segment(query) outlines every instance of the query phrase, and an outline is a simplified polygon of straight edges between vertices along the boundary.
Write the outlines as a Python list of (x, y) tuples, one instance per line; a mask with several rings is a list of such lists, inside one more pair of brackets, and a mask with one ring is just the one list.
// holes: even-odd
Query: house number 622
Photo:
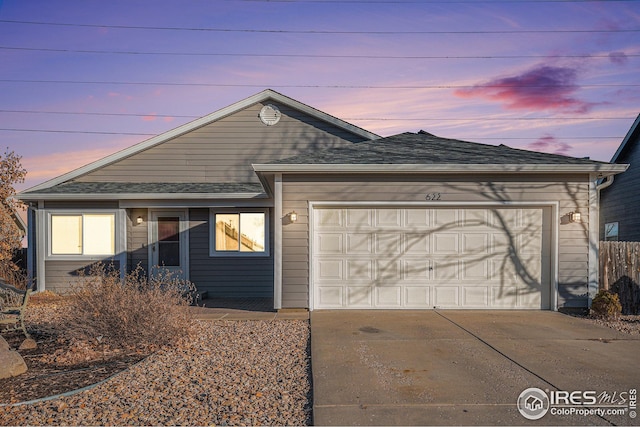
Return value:
[(437, 193), (430, 193), (426, 194), (425, 199), (425, 200), (430, 201), (439, 201), (441, 198), (441, 193), (435, 192)]

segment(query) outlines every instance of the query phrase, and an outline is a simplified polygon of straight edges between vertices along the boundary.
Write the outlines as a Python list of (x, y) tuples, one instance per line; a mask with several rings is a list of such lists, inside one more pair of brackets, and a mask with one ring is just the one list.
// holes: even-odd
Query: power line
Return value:
[(28, 132), (51, 133), (83, 134), (112, 135), (119, 135), (142, 136), (153, 136), (157, 134), (144, 133), (126, 132), (118, 132), (96, 131), (89, 131), (67, 130), (36, 129), (12, 128), (0, 128), (0, 131), (11, 132)]
[[(254, 88), (277, 87), (281, 88), (326, 89), (391, 89), (395, 90), (402, 89), (465, 89), (481, 87), (484, 88), (554, 88), (575, 87), (575, 85), (551, 84), (546, 85), (542, 84), (522, 85), (497, 84), (493, 85), (422, 85), (400, 86), (353, 85), (330, 85), (288, 84), (283, 85), (212, 83), (152, 82), (110, 81), (90, 81), (68, 80), (47, 80), (25, 79), (0, 79), (0, 83), (23, 83), (66, 84), (103, 85), (128, 85), (151, 86), (175, 86), (198, 87), (235, 87)], [(639, 87), (640, 84), (581, 84), (580, 87), (585, 88), (608, 88), (631, 87)]]
[(444, 30), (400, 31), (351, 31), (329, 30), (293, 30), (271, 29), (251, 29), (247, 28), (243, 29), (199, 27), (173, 27), (151, 26), (118, 25), (106, 24), (88, 24), (34, 21), (12, 20), (0, 20), (0, 23), (6, 23), (32, 25), (61, 26), (70, 27), (95, 28), (125, 29), (142, 30), (177, 31), (217, 32), (230, 33), (265, 33), (288, 34), (314, 34), (367, 35), (408, 35), (431, 34), (454, 34), (467, 35), (490, 34), (536, 34), (559, 33), (635, 33), (640, 32), (640, 29), (571, 29), (549, 30), (468, 30), (464, 31)]
[[(136, 51), (92, 50), (58, 49), (54, 48), (43, 48), (0, 46), (0, 50), (34, 51), (41, 52), (66, 53), (97, 54), (134, 55), (182, 56), (255, 57), (298, 58), (318, 58), (341, 59), (402, 59), (413, 60), (436, 59), (528, 59), (532, 58), (545, 59), (578, 58), (611, 59), (611, 56), (607, 54), (586, 54), (564, 55), (476, 55), (465, 56), (459, 55), (454, 56), (448, 55), (443, 56), (433, 55), (359, 55), (317, 54), (282, 54), (260, 53), (218, 53), (196, 52), (160, 52)], [(626, 58), (640, 57), (640, 54), (625, 54)]]
[[(626, 121), (635, 119), (635, 117), (546, 117), (483, 117), (449, 118), (429, 117), (431, 118), (401, 118), (379, 117), (350, 117), (343, 118), (343, 120), (354, 121), (558, 121), (562, 120), (581, 121), (614, 120), (622, 120)], [(165, 114), (149, 113), (145, 114), (141, 113), (121, 113), (99, 112), (48, 111), (38, 110), (22, 110), (0, 109), (0, 113), (38, 114), (59, 115), (77, 115), (100, 116), (134, 117), (173, 118), (197, 119), (203, 116), (189, 115)]]
[(120, 113), (98, 112), (81, 112), (59, 111), (26, 110), (18, 110), (0, 109), (0, 113), (15, 113), (38, 114), (70, 115), (78, 115), (101, 116), (135, 117), (146, 117), (169, 118), (198, 118), (202, 116), (182, 115), (157, 114), (153, 113), (144, 114), (140, 113)]

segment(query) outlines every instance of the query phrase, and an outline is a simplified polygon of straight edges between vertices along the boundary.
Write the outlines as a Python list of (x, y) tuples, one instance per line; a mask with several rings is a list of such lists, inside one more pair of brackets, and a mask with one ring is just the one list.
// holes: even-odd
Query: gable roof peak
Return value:
[(148, 149), (156, 146), (221, 119), (256, 104), (269, 100), (282, 104), (349, 132), (367, 139), (378, 139), (380, 136), (330, 115), (284, 95), (272, 89), (267, 89), (221, 109), (136, 144), (69, 172), (32, 187), (22, 192), (34, 192), (55, 186), (80, 177)]

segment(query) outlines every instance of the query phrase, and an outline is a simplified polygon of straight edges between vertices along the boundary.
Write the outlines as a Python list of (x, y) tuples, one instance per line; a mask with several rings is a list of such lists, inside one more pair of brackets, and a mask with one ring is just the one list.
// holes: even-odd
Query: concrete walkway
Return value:
[(201, 320), (288, 320), (309, 319), (309, 313), (307, 310), (287, 309), (277, 311), (273, 309), (273, 300), (270, 298), (211, 298), (199, 302), (198, 305), (190, 308), (193, 314), (194, 318)]
[(527, 388), (536, 387), (542, 390), (585, 391), (628, 393), (630, 389), (640, 389), (640, 337), (625, 334), (559, 313), (540, 311), (315, 311), (311, 312), (312, 360), (314, 395), (314, 425), (554, 425), (636, 425), (637, 421), (628, 416), (563, 416), (547, 413), (541, 420), (529, 421), (516, 408), (517, 397)]

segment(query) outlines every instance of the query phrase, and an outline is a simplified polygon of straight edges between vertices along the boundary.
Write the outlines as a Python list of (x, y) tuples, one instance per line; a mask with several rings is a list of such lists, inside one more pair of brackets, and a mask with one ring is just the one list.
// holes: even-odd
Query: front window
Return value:
[(115, 214), (109, 213), (99, 214), (50, 214), (50, 255), (70, 255), (99, 256), (115, 254)]
[(265, 254), (268, 252), (267, 227), (268, 224), (266, 212), (212, 212), (211, 216), (211, 220), (213, 227), (212, 255), (229, 254)]

